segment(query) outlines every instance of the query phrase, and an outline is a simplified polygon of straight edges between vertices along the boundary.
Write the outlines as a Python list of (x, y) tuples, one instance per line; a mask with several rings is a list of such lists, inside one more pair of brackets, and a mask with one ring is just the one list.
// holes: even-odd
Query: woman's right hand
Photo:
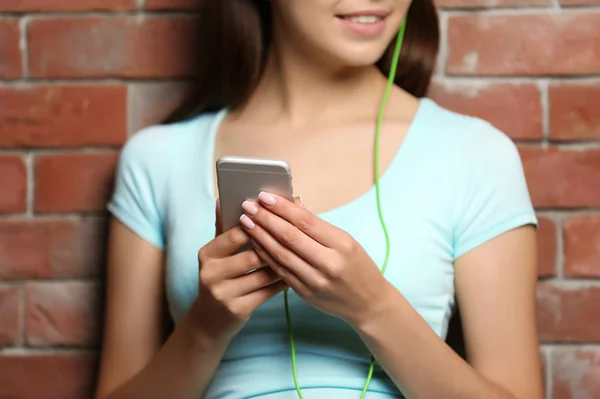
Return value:
[(270, 267), (266, 267), (253, 249), (234, 254), (239, 249), (250, 242), (250, 237), (240, 226), (223, 233), (221, 232), (220, 207), (217, 201), (216, 237), (199, 250), (198, 254), (199, 268), (199, 288), (198, 297), (194, 305), (196, 323), (202, 334), (212, 342), (227, 344), (241, 329), (252, 313), (257, 307), (288, 287), (288, 286)]

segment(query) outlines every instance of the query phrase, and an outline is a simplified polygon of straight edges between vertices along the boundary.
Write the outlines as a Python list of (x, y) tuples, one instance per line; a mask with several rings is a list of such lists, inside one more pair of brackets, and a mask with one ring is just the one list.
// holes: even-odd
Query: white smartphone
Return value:
[(282, 160), (231, 156), (225, 156), (218, 159), (216, 163), (217, 181), (221, 211), (222, 228), (224, 232), (240, 224), (239, 219), (243, 212), (242, 203), (247, 200), (257, 200), (259, 192), (264, 191), (273, 193), (293, 201), (293, 193), (291, 169), (288, 163)]

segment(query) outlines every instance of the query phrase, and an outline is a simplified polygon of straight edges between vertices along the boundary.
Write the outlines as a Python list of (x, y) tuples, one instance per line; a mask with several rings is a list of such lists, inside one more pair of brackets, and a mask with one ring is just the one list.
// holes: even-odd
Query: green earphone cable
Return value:
[[(394, 84), (398, 62), (403, 42), (406, 26), (406, 21), (404, 21), (401, 26), (398, 34), (386, 88), (379, 111), (376, 128), (375, 141), (374, 173), (377, 205), (380, 222), (385, 236), (386, 246), (386, 253), (383, 265), (381, 269), (381, 274), (385, 273), (389, 259), (391, 246), (389, 234), (384, 220), (382, 211), (379, 180), (380, 174), (380, 170), (379, 166), (380, 160), (379, 153), (381, 129), (383, 122), (383, 118), (391, 90)], [(299, 383), (296, 362), (296, 356), (294, 338), (288, 299), (288, 290), (284, 290), (284, 296), (285, 312), (290, 344), (294, 384), (299, 398), (303, 399), (303, 397)], [(374, 370), (375, 359), (371, 355), (369, 371), (366, 382), (361, 394), (360, 399), (364, 398), (368, 390)]]

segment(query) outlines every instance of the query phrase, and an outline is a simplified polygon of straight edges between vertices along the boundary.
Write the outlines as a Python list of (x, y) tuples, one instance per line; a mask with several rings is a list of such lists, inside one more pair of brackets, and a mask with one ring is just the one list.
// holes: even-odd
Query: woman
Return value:
[[(542, 398), (534, 310), (536, 274), (535, 217), (514, 143), (486, 122), (446, 111), (425, 96), (435, 62), (439, 36), (435, 9), (431, 0), (206, 0), (200, 42), (202, 57), (196, 91), (167, 123), (140, 131), (123, 148), (110, 210), (113, 215), (110, 231), (106, 322), (97, 398), (359, 398), (363, 389), (367, 398), (478, 398), (535, 399)], [(304, 199), (291, 202), (264, 192), (258, 202), (245, 202), (240, 226), (224, 233), (219, 230), (214, 161), (225, 154), (287, 160), (293, 169), (294, 191)], [(373, 137), (396, 36), (406, 20), (406, 33), (396, 80), (385, 110), (380, 139), (381, 199), (391, 250), (385, 274), (380, 271), (387, 254), (386, 237), (380, 225), (373, 178)], [(463, 360), (444, 343), (448, 321), (455, 307), (455, 297), (461, 311), (469, 362)], [(295, 347), (291, 349), (285, 316), (290, 317)], [(251, 241), (254, 248), (236, 255), (236, 250)], [(165, 315), (176, 323), (171, 334), (165, 324)], [(284, 291), (289, 295), (288, 315), (284, 303)], [(369, 377), (371, 355), (377, 360)]]

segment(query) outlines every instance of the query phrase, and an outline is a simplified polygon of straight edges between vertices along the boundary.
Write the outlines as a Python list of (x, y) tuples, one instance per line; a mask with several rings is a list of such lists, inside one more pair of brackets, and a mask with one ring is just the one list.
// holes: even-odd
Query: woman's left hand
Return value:
[(264, 192), (259, 195), (259, 203), (248, 201), (243, 203), (244, 215), (239, 219), (254, 242), (255, 249), (260, 258), (280, 275), (299, 296), (321, 311), (344, 320), (355, 327), (371, 317), (384, 300), (391, 285), (385, 279), (377, 266), (358, 242), (348, 233), (326, 222), (304, 208), (300, 201), (291, 202), (283, 197)]

